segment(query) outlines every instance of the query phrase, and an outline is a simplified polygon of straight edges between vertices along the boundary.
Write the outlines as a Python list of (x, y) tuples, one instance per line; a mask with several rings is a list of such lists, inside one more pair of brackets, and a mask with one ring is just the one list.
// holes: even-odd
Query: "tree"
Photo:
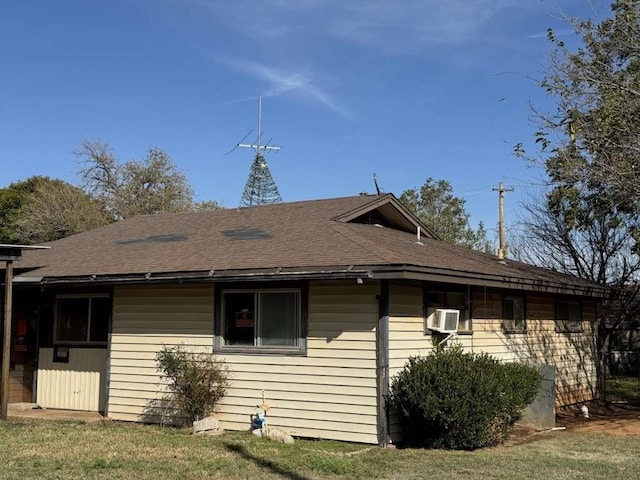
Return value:
[(12, 183), (7, 187), (0, 189), (0, 243), (22, 243), (22, 238), (19, 229), (15, 223), (23, 206), (31, 194), (41, 182), (51, 181), (46, 177), (35, 176), (20, 182)]
[(77, 188), (61, 180), (38, 176), (33, 176), (23, 181), (14, 183), (0, 190), (0, 242), (24, 244), (44, 242), (57, 239), (92, 228), (103, 225), (108, 222), (102, 205)]
[(193, 192), (185, 176), (176, 167), (169, 156), (158, 148), (150, 148), (145, 159), (121, 162), (116, 159), (107, 143), (85, 141), (77, 153), (83, 159), (82, 166), (79, 172), (84, 190), (105, 204), (108, 212), (117, 220), (128, 218), (135, 215), (182, 212), (193, 210), (196, 206), (193, 197)]
[(429, 177), (421, 187), (405, 190), (400, 197), (400, 201), (444, 241), (493, 254), (494, 248), (487, 238), (484, 226), (481, 221), (476, 231), (469, 224), (470, 215), (465, 209), (465, 200), (454, 195), (450, 182), (443, 180), (436, 180)]
[[(619, 208), (628, 211), (638, 211), (640, 202), (640, 3), (634, 0), (617, 0), (611, 5), (612, 16), (596, 24), (590, 20), (567, 19), (583, 46), (572, 52), (550, 29), (548, 33), (553, 49), (541, 86), (555, 101), (555, 110), (550, 112), (534, 108), (534, 120), (538, 127), (535, 137), (543, 152), (542, 162), (553, 183), (588, 189), (599, 189), (601, 194), (611, 196)], [(520, 144), (516, 148), (517, 154), (530, 158)]]
[(515, 153), (543, 165), (549, 178), (549, 189), (542, 198), (528, 206), (529, 217), (524, 224), (526, 233), (520, 249), (527, 260), (612, 287), (610, 296), (603, 304), (602, 313), (596, 321), (597, 332), (596, 347), (600, 355), (599, 380), (603, 382), (609, 341), (613, 333), (638, 311), (638, 283), (640, 279), (640, 261), (638, 254), (640, 199), (640, 3), (630, 0), (616, 0), (611, 7), (612, 15), (596, 24), (590, 20), (568, 19), (582, 45), (573, 52), (549, 30), (548, 35), (553, 49), (541, 86), (555, 101), (555, 110), (547, 112), (534, 108), (534, 120), (538, 127), (534, 135), (541, 148), (540, 156), (530, 157), (519, 144)]
[(56, 240), (108, 224), (111, 220), (107, 214), (102, 203), (88, 195), (80, 189), (60, 180), (53, 180), (39, 185), (23, 206), (15, 223), (19, 229), (24, 243), (39, 243)]

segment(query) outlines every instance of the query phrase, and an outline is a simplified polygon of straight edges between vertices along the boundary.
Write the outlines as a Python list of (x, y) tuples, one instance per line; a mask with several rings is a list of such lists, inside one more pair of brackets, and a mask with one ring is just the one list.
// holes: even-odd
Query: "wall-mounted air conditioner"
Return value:
[(426, 323), (426, 328), (429, 330), (441, 333), (452, 334), (457, 333), (459, 322), (460, 311), (455, 309), (440, 309), (435, 309), (427, 316)]

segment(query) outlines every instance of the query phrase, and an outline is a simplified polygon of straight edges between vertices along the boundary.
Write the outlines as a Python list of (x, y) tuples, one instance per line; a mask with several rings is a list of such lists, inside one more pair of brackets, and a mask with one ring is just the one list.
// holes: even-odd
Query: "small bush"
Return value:
[(196, 354), (187, 352), (183, 347), (169, 347), (163, 346), (156, 356), (158, 368), (169, 381), (169, 387), (174, 396), (177, 411), (191, 423), (201, 419), (212, 413), (216, 403), (225, 395), (228, 384), (228, 371), (226, 366), (223, 362), (217, 361), (214, 355), (202, 353)]
[(459, 345), (446, 350), (437, 350), (425, 357), (411, 357), (404, 368), (393, 380), (391, 390), (391, 406), (401, 417), (404, 439), (409, 445), (455, 449), (474, 449), (497, 444), (505, 439), (524, 408), (533, 400), (540, 386), (541, 376), (537, 368), (515, 363), (504, 363), (486, 354), (464, 353)]

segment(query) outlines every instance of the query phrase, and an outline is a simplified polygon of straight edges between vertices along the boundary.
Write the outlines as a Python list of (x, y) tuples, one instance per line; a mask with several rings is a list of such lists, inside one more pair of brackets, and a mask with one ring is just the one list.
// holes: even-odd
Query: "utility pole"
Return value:
[(491, 189), (498, 192), (499, 196), (499, 243), (498, 256), (499, 260), (504, 260), (506, 253), (506, 232), (504, 216), (504, 192), (512, 192), (516, 190), (513, 188), (505, 188), (503, 182), (499, 182), (498, 188)]

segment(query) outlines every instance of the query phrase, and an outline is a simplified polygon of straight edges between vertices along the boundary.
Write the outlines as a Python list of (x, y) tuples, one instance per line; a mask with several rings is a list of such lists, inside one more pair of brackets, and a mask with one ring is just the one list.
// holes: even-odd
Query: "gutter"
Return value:
[(14, 281), (24, 284), (63, 285), (75, 285), (79, 284), (92, 285), (137, 284), (193, 283), (289, 280), (339, 280), (343, 279), (412, 280), (512, 289), (548, 293), (556, 293), (601, 298), (607, 295), (608, 289), (598, 284), (584, 285), (556, 282), (540, 279), (526, 279), (508, 276), (406, 265), (375, 265), (355, 267), (355, 265), (318, 268), (308, 267), (297, 270), (290, 268), (273, 268), (250, 270), (219, 270), (123, 274), (90, 275), (55, 277), (17, 276)]
[(474, 272), (473, 273), (462, 271), (413, 266), (409, 265), (400, 265), (396, 266), (388, 266), (372, 267), (373, 279), (402, 279), (451, 283), (488, 287), (503, 288), (549, 293), (556, 293), (595, 297), (599, 298), (607, 296), (608, 288), (598, 284), (582, 285), (556, 282), (540, 279), (526, 279), (501, 275), (496, 275)]
[(99, 275), (64, 277), (41, 277), (40, 283), (44, 285), (67, 285), (76, 284), (105, 285), (138, 284), (187, 283), (246, 281), (298, 280), (329, 279), (372, 279), (371, 271), (367, 269), (322, 270), (284, 271), (280, 268), (270, 271), (221, 271), (181, 272), (109, 275)]
[(13, 278), (13, 283), (28, 284), (40, 284), (42, 281), (44, 277), (17, 276)]

